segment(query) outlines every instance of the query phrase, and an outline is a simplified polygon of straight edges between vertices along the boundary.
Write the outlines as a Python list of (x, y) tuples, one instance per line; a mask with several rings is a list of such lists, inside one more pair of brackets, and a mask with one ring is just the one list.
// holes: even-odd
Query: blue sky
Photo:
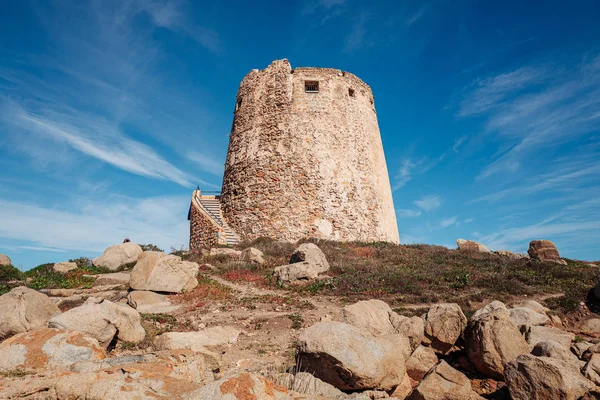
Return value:
[(314, 0), (287, 2), (214, 2), (146, 0), (94, 1), (8, 1), (4, 2), (0, 22), (0, 253), (6, 253), (24, 270), (41, 263), (97, 255), (106, 247), (128, 237), (140, 243), (155, 243), (165, 248), (187, 246), (189, 194), (198, 185), (207, 190), (219, 190), (238, 83), (250, 69), (266, 67), (273, 59), (288, 58), (293, 66), (335, 67), (357, 74), (372, 87), (388, 164), (402, 243), (435, 243), (454, 247), (456, 237), (478, 240), (495, 249), (526, 251), (530, 239), (552, 239), (565, 257), (600, 260), (600, 3), (596, 1), (390, 1)]

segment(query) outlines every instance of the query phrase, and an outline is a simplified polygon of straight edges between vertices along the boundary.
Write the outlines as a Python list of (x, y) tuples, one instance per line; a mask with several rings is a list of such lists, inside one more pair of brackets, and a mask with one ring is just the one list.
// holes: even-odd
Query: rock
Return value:
[(511, 399), (516, 400), (542, 400), (555, 399), (574, 400), (578, 399), (594, 387), (593, 383), (582, 376), (577, 368), (568, 362), (548, 357), (538, 357), (529, 354), (519, 356), (505, 365), (505, 376)]
[(302, 369), (311, 372), (317, 377), (341, 390), (354, 390), (377, 389), (389, 390), (400, 384), (405, 376), (405, 353), (407, 349), (400, 345), (401, 339), (408, 340), (398, 335), (391, 335), (376, 337), (361, 329), (349, 324), (338, 322), (320, 322), (304, 330), (297, 341), (298, 361)]
[(137, 260), (138, 256), (142, 254), (143, 252), (142, 248), (137, 244), (130, 242), (115, 245), (107, 248), (101, 256), (92, 260), (92, 264), (97, 267), (102, 267), (110, 270), (115, 271), (124, 265), (133, 263)]
[(390, 314), (395, 314), (391, 309), (388, 304), (380, 300), (373, 299), (366, 301), (360, 301), (351, 305), (346, 306), (342, 308), (342, 316), (345, 322), (360, 328), (367, 329), (372, 335), (382, 335), (395, 333), (396, 331), (390, 320)]
[(54, 328), (73, 330), (81, 332), (98, 340), (102, 346), (107, 347), (116, 335), (120, 340), (133, 343), (139, 343), (145, 338), (145, 331), (141, 324), (141, 319), (139, 313), (128, 305), (115, 303), (108, 300), (102, 300), (91, 297), (83, 305), (71, 309), (59, 315), (54, 317), (48, 322), (48, 326)]
[(443, 354), (447, 354), (451, 349), (462, 334), (467, 324), (467, 319), (458, 304), (452, 303), (439, 303), (432, 306), (427, 313), (425, 321), (425, 336), (424, 343), (429, 345), (437, 352)]
[(441, 361), (427, 374), (408, 397), (407, 400), (462, 400), (469, 399), (472, 391), (470, 381), (466, 376), (450, 366), (445, 361)]
[(307, 262), (298, 263), (281, 266), (274, 268), (274, 273), (277, 278), (279, 282), (292, 282), (302, 280), (316, 279), (319, 273), (317, 269), (312, 265)]
[(7, 255), (1, 254), (0, 255), (0, 266), (8, 266), (12, 265), (11, 260)]
[(542, 313), (537, 312), (529, 308), (525, 307), (517, 307), (509, 310), (510, 317), (514, 323), (518, 326), (527, 325), (535, 326), (540, 325), (544, 325), (550, 321), (547, 315)]
[(523, 254), (514, 253), (514, 252), (507, 250), (498, 250), (494, 252), (503, 257), (513, 260), (518, 260), (520, 259), (529, 258), (527, 255)]
[(580, 331), (585, 334), (596, 338), (600, 337), (600, 318), (593, 318), (585, 321), (580, 325)]
[(521, 334), (519, 329), (511, 319), (508, 310), (502, 302), (494, 301), (476, 312), (469, 321), (465, 334), (465, 347), (469, 360), (482, 374), (495, 379), (502, 380), (503, 376), (505, 363), (512, 360), (519, 355), (529, 353), (530, 347)]
[(536, 312), (545, 314), (551, 310), (547, 308), (542, 305), (538, 302), (533, 300), (522, 300), (514, 304), (513, 303), (513, 308), (524, 307), (528, 308)]
[(558, 263), (563, 265), (567, 265), (566, 261), (562, 260), (558, 251), (554, 243), (548, 240), (535, 240), (530, 242), (528, 253), (531, 258), (539, 261), (548, 262), (553, 262)]
[(571, 352), (569, 348), (562, 345), (556, 342), (552, 341), (543, 341), (536, 344), (531, 352), (532, 355), (543, 357), (548, 357), (558, 359), (573, 364), (578, 368), (580, 367), (580, 362), (576, 355)]
[(304, 372), (299, 372), (294, 375), (289, 373), (279, 374), (273, 377), (273, 381), (277, 384), (285, 388), (302, 394), (308, 396), (320, 396), (325, 398), (335, 400), (345, 400), (347, 395), (328, 383), (322, 381), (311, 374)]
[(589, 361), (594, 354), (600, 354), (600, 343), (597, 343), (590, 346), (584, 351), (582, 356), (581, 358), (586, 361)]
[(263, 256), (263, 252), (255, 248), (247, 248), (242, 251), (240, 256), (240, 260), (246, 263), (254, 264), (259, 265), (264, 265), (265, 263)]
[(400, 385), (397, 386), (394, 390), (391, 395), (391, 397), (400, 400), (402, 400), (406, 399), (413, 389), (411, 379), (408, 374), (405, 374), (405, 375)]
[(552, 327), (540, 326), (528, 326), (525, 331), (525, 337), (530, 346), (534, 347), (538, 342), (545, 341), (553, 341), (559, 343), (565, 347), (570, 348), (571, 342), (574, 340), (575, 336), (573, 333), (563, 331), (557, 328)]
[(576, 355), (579, 359), (583, 359), (584, 354), (592, 345), (593, 347), (593, 343), (585, 341), (580, 341), (572, 344), (570, 349), (572, 353)]
[(600, 386), (600, 354), (593, 354), (589, 361), (585, 365), (581, 371), (584, 376), (590, 380), (595, 384)]
[(61, 273), (65, 273), (78, 268), (77, 264), (74, 262), (58, 262), (60, 263), (55, 263), (53, 266), (53, 270)]
[(475, 252), (486, 253), (490, 253), (490, 250), (484, 245), (475, 241), (467, 240), (459, 238), (456, 241), (459, 250), (470, 251)]
[(211, 248), (209, 254), (211, 256), (217, 256), (222, 255), (229, 256), (235, 258), (240, 258), (242, 253), (242, 251), (229, 248)]
[(201, 331), (189, 332), (170, 332), (164, 333), (156, 337), (154, 341), (156, 348), (162, 350), (189, 349), (195, 351), (207, 350), (220, 353), (224, 353), (228, 349), (231, 344), (236, 343), (241, 331), (234, 327), (228, 326), (214, 326)]
[(438, 363), (438, 358), (433, 350), (429, 347), (419, 346), (414, 351), (406, 363), (406, 370), (409, 377), (415, 381), (421, 381), (423, 378), (432, 367)]
[(45, 327), (49, 319), (61, 313), (60, 309), (56, 305), (49, 297), (32, 289), (22, 286), (11, 289), (11, 291), (0, 296), (0, 339), (16, 334), (40, 328)]
[(318, 246), (312, 243), (304, 243), (299, 246), (292, 254), (290, 260), (290, 264), (302, 262), (306, 262), (314, 266), (315, 269), (319, 270), (319, 274), (325, 272), (329, 270), (329, 264), (327, 260), (325, 255)]
[(397, 333), (408, 338), (410, 342), (411, 350), (413, 351), (423, 342), (425, 325), (422, 318), (415, 316), (409, 318), (392, 312), (390, 315), (391, 321)]
[(124, 289), (128, 289), (130, 280), (130, 272), (126, 272), (122, 271), (124, 272), (119, 272), (104, 274), (95, 275), (96, 279), (92, 286), (95, 287), (107, 285), (118, 285)]
[(60, 367), (65, 368), (77, 362), (101, 359), (106, 357), (104, 350), (99, 344), (97, 340), (86, 336), (78, 332), (44, 328), (34, 331), (21, 333), (6, 340), (0, 344), (0, 370), (13, 370), (17, 369), (38, 370), (54, 367)]
[(133, 290), (146, 290), (162, 292), (180, 293), (186, 291), (190, 291), (198, 285), (197, 276), (199, 269), (198, 263), (186, 261), (182, 261), (180, 257), (173, 255), (167, 255), (161, 252), (147, 251), (140, 256), (137, 263), (131, 272), (130, 285)]
[(140, 313), (152, 313), (156, 314), (161, 313), (170, 313), (181, 307), (171, 303), (166, 296), (150, 291), (131, 291), (127, 297), (129, 305), (134, 308)]
[(246, 373), (236, 375), (218, 380), (207, 385), (183, 397), (184, 400), (196, 400), (200, 399), (223, 400), (291, 400), (296, 397), (284, 387), (276, 384), (259, 375)]

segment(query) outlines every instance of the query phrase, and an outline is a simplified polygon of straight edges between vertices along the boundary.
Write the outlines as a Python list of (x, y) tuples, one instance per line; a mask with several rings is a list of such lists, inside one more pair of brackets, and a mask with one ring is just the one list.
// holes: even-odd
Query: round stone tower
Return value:
[(308, 237), (345, 241), (383, 241), (400, 243), (388, 174), (371, 89), (361, 80), (352, 74), (329, 68), (292, 68), (286, 59), (275, 61), (264, 70), (252, 70), (241, 82), (237, 96), (220, 201), (223, 217), (231, 228), (243, 239), (254, 239), (262, 236), (293, 241)]

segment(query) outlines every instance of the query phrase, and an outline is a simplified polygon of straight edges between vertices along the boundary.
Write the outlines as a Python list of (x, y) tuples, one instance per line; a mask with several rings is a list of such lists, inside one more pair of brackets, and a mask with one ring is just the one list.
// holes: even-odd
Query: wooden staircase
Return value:
[(220, 201), (220, 196), (208, 196), (196, 195), (197, 204), (202, 207), (205, 212), (219, 225), (224, 229), (225, 233), (225, 240), (226, 244), (231, 246), (236, 245), (240, 243), (239, 237), (237, 235), (228, 225), (224, 220), (222, 215)]

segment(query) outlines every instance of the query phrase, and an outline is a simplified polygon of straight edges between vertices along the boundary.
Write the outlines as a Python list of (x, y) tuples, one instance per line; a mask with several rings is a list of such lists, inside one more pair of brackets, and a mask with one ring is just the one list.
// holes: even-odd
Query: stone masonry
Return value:
[(236, 106), (222, 188), (221, 210), (226, 223), (243, 239), (252, 239), (263, 236), (292, 241), (307, 237), (314, 237), (344, 241), (383, 241), (400, 243), (388, 174), (371, 88), (353, 74), (330, 68), (292, 68), (286, 59), (275, 61), (263, 71), (253, 70), (241, 82), (236, 100)]

